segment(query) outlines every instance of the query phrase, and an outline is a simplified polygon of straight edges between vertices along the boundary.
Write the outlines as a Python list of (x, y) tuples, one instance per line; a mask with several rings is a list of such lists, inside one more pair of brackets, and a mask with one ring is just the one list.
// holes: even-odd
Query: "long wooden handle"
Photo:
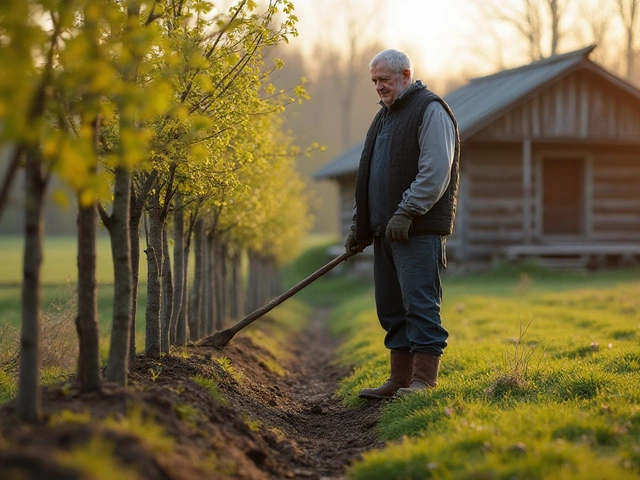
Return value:
[(328, 263), (285, 292), (280, 295), (264, 306), (255, 311), (233, 326), (228, 329), (229, 333), (235, 334), (292, 296), (304, 288), (353, 255), (353, 253), (345, 252)]

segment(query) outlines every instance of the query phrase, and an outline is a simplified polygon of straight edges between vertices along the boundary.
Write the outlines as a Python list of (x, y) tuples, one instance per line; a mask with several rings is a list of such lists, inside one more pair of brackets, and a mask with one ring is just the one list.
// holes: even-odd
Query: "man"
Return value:
[(440, 312), (442, 295), (441, 274), (446, 264), (445, 237), (452, 233), (456, 207), (459, 164), (459, 137), (455, 118), (447, 104), (420, 81), (414, 81), (411, 61), (406, 54), (392, 49), (379, 52), (370, 63), (371, 79), (381, 100), (381, 108), (368, 130), (357, 174), (354, 219), (345, 243), (346, 251), (361, 252), (367, 245), (374, 244), (374, 275), (376, 308), (380, 323), (386, 332), (385, 345), (390, 351), (391, 374), (386, 383), (376, 388), (364, 388), (359, 397), (371, 399), (385, 399), (408, 394), (436, 386), (441, 356), (447, 344), (448, 333), (441, 323)]

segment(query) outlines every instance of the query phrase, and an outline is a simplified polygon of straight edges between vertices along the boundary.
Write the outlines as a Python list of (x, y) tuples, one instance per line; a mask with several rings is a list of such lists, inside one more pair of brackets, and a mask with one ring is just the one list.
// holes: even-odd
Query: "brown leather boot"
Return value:
[(392, 398), (398, 389), (409, 386), (412, 377), (413, 363), (413, 358), (410, 351), (398, 350), (390, 350), (390, 364), (391, 374), (389, 379), (382, 385), (376, 388), (366, 388), (361, 390), (359, 394), (359, 398), (375, 399), (379, 400)]
[(441, 355), (422, 352), (413, 352), (413, 375), (411, 385), (407, 388), (398, 388), (396, 396), (400, 397), (429, 388), (435, 388), (437, 384), (437, 380)]

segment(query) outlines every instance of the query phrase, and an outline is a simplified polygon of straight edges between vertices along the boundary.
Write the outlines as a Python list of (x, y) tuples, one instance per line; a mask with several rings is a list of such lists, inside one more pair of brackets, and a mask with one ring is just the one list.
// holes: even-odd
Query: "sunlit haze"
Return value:
[[(458, 15), (468, 0), (396, 0), (379, 2), (377, 7), (369, 16), (374, 24), (380, 26), (375, 31), (363, 33), (371, 40), (377, 40), (386, 47), (405, 50), (411, 55), (416, 65), (421, 71), (436, 74), (448, 68), (457, 55), (465, 29), (469, 27), (468, 16)], [(318, 42), (327, 42), (338, 44), (344, 41), (344, 18), (347, 14), (339, 9), (340, 1), (296, 0), (294, 4), (298, 22), (299, 37), (291, 43), (305, 51)], [(368, 8), (373, 2), (368, 2), (362, 2), (363, 8)], [(354, 6), (358, 5), (359, 1), (351, 1)]]

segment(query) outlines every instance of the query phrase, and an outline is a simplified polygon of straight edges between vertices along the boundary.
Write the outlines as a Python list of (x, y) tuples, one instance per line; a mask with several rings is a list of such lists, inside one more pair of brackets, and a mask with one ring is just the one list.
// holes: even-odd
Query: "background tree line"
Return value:
[[(292, 3), (287, 0), (273, 0), (262, 6), (251, 0), (240, 0), (226, 11), (205, 0), (10, 0), (0, 5), (0, 64), (7, 66), (0, 75), (0, 142), (10, 158), (0, 185), (0, 222), (5, 211), (9, 191), (19, 171), (24, 171), (24, 254), (18, 411), (24, 420), (37, 421), (41, 416), (40, 373), (40, 272), (43, 259), (43, 223), (47, 189), (54, 177), (72, 191), (77, 208), (78, 254), (78, 307), (76, 326), (79, 340), (78, 379), (82, 391), (100, 390), (103, 383), (98, 346), (99, 335), (96, 314), (96, 235), (99, 218), (110, 236), (114, 273), (113, 318), (105, 380), (125, 385), (135, 354), (135, 333), (140, 255), (145, 252), (148, 272), (145, 323), (145, 356), (158, 357), (173, 345), (183, 345), (223, 327), (229, 319), (243, 317), (244, 310), (266, 302), (273, 295), (278, 265), (296, 254), (309, 223), (302, 182), (295, 170), (295, 157), (303, 153), (281, 127), (284, 106), (308, 97), (302, 85), (284, 93), (268, 80), (283, 61), (266, 57), (267, 52), (296, 34)], [(240, 272), (242, 258), (248, 259), (250, 303), (246, 306)], [(196, 255), (195, 272), (190, 275), (188, 258), (192, 252)]]

